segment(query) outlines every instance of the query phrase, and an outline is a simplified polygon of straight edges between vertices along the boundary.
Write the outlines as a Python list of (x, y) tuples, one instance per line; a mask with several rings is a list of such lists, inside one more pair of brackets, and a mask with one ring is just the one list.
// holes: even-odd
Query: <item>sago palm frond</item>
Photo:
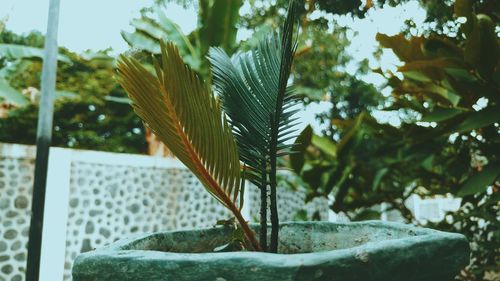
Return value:
[(241, 179), (240, 174), (240, 163), (238, 149), (230, 128), (222, 113), (218, 102), (209, 90), (190, 68), (184, 64), (176, 48), (170, 43), (165, 46), (162, 42), (161, 47), (162, 56), (161, 61), (154, 61), (156, 76), (152, 74), (137, 61), (122, 56), (118, 63), (118, 80), (133, 102), (134, 109), (139, 116), (166, 145), (197, 177), (208, 191), (234, 214), (254, 248), (260, 249), (254, 234), (240, 213), (241, 206), (237, 207)]
[(261, 246), (265, 247), (262, 242), (265, 237), (265, 213), (266, 187), (269, 182), (271, 189), (271, 219), (274, 225), (271, 240), (271, 251), (276, 251), (277, 240), (276, 173), (276, 157), (288, 154), (290, 146), (285, 145), (285, 141), (293, 138), (295, 119), (291, 117), (296, 111), (292, 109), (294, 102), (292, 93), (287, 86), (297, 42), (293, 37), (294, 29), (294, 24), (297, 20), (296, 3), (292, 0), (289, 6), (287, 17), (281, 35), (273, 33), (266, 37), (253, 50), (235, 55), (231, 59), (221, 48), (212, 48), (209, 53), (209, 59), (212, 65), (213, 81), (215, 88), (221, 95), (224, 110), (229, 117), (231, 125), (236, 136), (241, 160), (250, 167), (254, 175), (250, 180), (261, 188), (261, 199), (264, 205), (261, 211)]
[(236, 54), (231, 59), (222, 48), (211, 48), (208, 56), (212, 66), (213, 82), (216, 90), (220, 93), (224, 110), (230, 118), (230, 123), (236, 136), (241, 160), (255, 171), (260, 171), (261, 164), (260, 160), (269, 161), (272, 138), (274, 135), (277, 148), (283, 148), (286, 140), (291, 137), (292, 129), (295, 119), (291, 118), (295, 111), (290, 109), (294, 104), (292, 92), (287, 86), (292, 60), (296, 47), (296, 43), (292, 38), (294, 18), (288, 18), (281, 39), (276, 32), (263, 38), (256, 49), (243, 53)]

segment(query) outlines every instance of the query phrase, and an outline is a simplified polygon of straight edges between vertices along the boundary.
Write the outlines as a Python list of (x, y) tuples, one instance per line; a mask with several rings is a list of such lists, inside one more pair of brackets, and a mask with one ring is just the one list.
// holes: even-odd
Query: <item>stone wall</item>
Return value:
[(26, 260), (26, 249), (27, 245), (30, 220), (31, 197), (34, 167), (34, 162), (33, 158), (14, 157), (5, 157), (0, 154), (0, 281), (19, 281), (24, 280), (24, 272)]

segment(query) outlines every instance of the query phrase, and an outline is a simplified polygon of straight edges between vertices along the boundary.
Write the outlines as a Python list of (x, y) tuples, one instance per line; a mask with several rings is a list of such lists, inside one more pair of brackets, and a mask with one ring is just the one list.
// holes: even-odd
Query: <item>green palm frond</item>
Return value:
[[(295, 5), (291, 5), (281, 38), (278, 34), (273, 33), (263, 38), (255, 49), (244, 53), (235, 54), (231, 59), (221, 48), (211, 48), (209, 55), (212, 68), (214, 86), (221, 96), (224, 110), (230, 118), (230, 123), (236, 136), (241, 160), (254, 171), (262, 171), (262, 161), (269, 162), (274, 150), (286, 149), (285, 141), (292, 138), (293, 128), (295, 119), (291, 117), (296, 111), (292, 109), (295, 102), (292, 92), (287, 85), (294, 53), (296, 49), (296, 42), (293, 38), (293, 26), (296, 19)], [(280, 154), (286, 154), (285, 150)], [(259, 179), (255, 179), (258, 184)]]
[(279, 222), (277, 207), (276, 182), (277, 158), (290, 153), (291, 145), (285, 145), (286, 141), (294, 137), (294, 112), (293, 107), (295, 100), (292, 93), (287, 86), (297, 42), (293, 37), (294, 29), (294, 24), (297, 20), (297, 7), (295, 0), (291, 0), (281, 38), (278, 34), (273, 33), (261, 40), (257, 47), (247, 52), (238, 54), (231, 58), (220, 48), (212, 48), (209, 52), (209, 59), (212, 65), (213, 82), (216, 89), (221, 95), (224, 110), (229, 117), (231, 126), (236, 137), (241, 160), (250, 168), (248, 175), (249, 180), (259, 187), (261, 192), (260, 229), (260, 241), (262, 249), (267, 250), (267, 186), (270, 185), (270, 204), (272, 228), (271, 235), (270, 252), (277, 252)]
[(161, 62), (155, 61), (156, 76), (152, 74), (137, 61), (122, 56), (118, 63), (118, 80), (131, 98), (135, 111), (141, 118), (166, 145), (197, 177), (203, 184), (207, 191), (233, 212), (255, 249), (259, 248), (253, 233), (248, 227), (240, 212), (241, 206), (237, 207), (240, 185), (240, 164), (238, 150), (230, 128), (221, 111), (220, 105), (209, 90), (190, 68), (184, 64), (179, 55), (177, 48), (171, 44), (165, 45), (161, 44), (162, 57)]

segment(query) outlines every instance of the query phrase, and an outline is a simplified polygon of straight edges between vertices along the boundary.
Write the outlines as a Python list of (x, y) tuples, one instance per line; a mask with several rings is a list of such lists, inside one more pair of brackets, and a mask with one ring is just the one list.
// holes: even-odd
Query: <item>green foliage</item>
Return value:
[(28, 46), (36, 48), (44, 48), (44, 35), (37, 31), (33, 31), (25, 35), (19, 35), (7, 29), (2, 29), (4, 30), (0, 30), (0, 43), (7, 44), (12, 44)]
[(182, 33), (179, 26), (166, 17), (162, 6), (157, 6), (153, 8), (143, 10), (141, 18), (132, 20), (131, 24), (135, 29), (134, 33), (122, 32), (122, 36), (127, 43), (133, 48), (151, 54), (160, 54), (160, 41), (172, 42), (176, 44), (182, 57), (187, 64), (199, 74), (207, 78), (209, 73), (208, 64), (205, 58), (211, 46), (218, 46), (231, 53), (236, 49), (236, 37), (237, 29), (236, 25), (239, 19), (239, 10), (243, 3), (242, 0), (217, 0), (213, 1), (205, 0), (198, 0), (198, 25), (197, 29), (187, 35)]
[[(129, 153), (145, 153), (146, 147), (142, 122), (132, 112), (129, 105), (110, 102), (95, 103), (97, 101), (73, 100), (64, 99), (56, 101), (55, 106), (54, 119), (53, 146), (106, 151)], [(0, 142), (27, 144), (34, 145), (36, 138), (36, 131), (38, 108), (36, 103), (17, 109), (11, 110), (7, 118), (0, 119)]]
[[(128, 103), (124, 102), (125, 94), (114, 79), (114, 59), (104, 52), (92, 53), (88, 52), (78, 55), (61, 48), (61, 57), (67, 58), (71, 63), (60, 62), (58, 66), (57, 85), (54, 119), (53, 145), (58, 146), (85, 149), (96, 149), (108, 151), (134, 153), (144, 153), (146, 149), (146, 142), (144, 136), (144, 130), (141, 120), (134, 115)], [(6, 81), (9, 88), (14, 90), (22, 104), (8, 101), (15, 106), (9, 109), (6, 116), (0, 119), (0, 142), (35, 144), (41, 67), (41, 60), (37, 57), (20, 55), (20, 57), (3, 58), (3, 63), (0, 67), (0, 76)], [(21, 50), (32, 50), (33, 46), (21, 47), (22, 44), (43, 44), (43, 36), (36, 34), (31, 34), (24, 37), (5, 31), (0, 37), (5, 44), (18, 44)], [(27, 92), (31, 94), (29, 98), (20, 92)]]
[(6, 80), (0, 79), (0, 100), (2, 100), (18, 106), (23, 106), (28, 104), (28, 101), (25, 96), (10, 86)]
[[(368, 212), (373, 218), (373, 206), (386, 202), (391, 210), (397, 210), (409, 221), (414, 221), (413, 215), (405, 206), (404, 201), (414, 194), (424, 197), (449, 194), (462, 198), (462, 205), (458, 212), (450, 214), (449, 219), (434, 226), (441, 229), (460, 232), (468, 236), (473, 246), (473, 262), (467, 270), (469, 276), (463, 280), (482, 280), (487, 272), (498, 266), (498, 245), (500, 238), (497, 234), (498, 195), (500, 129), (499, 125), (500, 117), (499, 104), (500, 80), (499, 40), (494, 28), (498, 28), (498, 18), (487, 9), (489, 1), (457, 1), (454, 12), (468, 20), (460, 26), (457, 34), (451, 33), (449, 37), (438, 32), (424, 37), (401, 35), (390, 36), (379, 34), (377, 39), (383, 47), (390, 48), (402, 62), (397, 74), (380, 72), (387, 80), (387, 85), (392, 91), (392, 95), (384, 102), (386, 111), (399, 112), (403, 117), (403, 123), (397, 127), (380, 123), (370, 115), (370, 108), (350, 116), (341, 111), (324, 115), (323, 119), (331, 124), (330, 139), (312, 134), (310, 128), (306, 128), (295, 145), (302, 154), (291, 156), (291, 166), (311, 188), (309, 198), (333, 195), (335, 201), (331, 206), (332, 211), (345, 211), (353, 219), (365, 219)], [(477, 14), (481, 10), (490, 14)], [(337, 106), (334, 98), (334, 111)]]
[[(28, 104), (28, 99), (20, 92), (11, 86), (8, 80), (14, 73), (20, 71), (25, 65), (26, 60), (41, 60), (43, 57), (43, 48), (26, 46), (21, 44), (2, 43), (10, 40), (21, 43), (26, 42), (30, 42), (33, 44), (43, 44), (43, 40), (40, 42), (37, 41), (38, 35), (36, 32), (29, 35), (24, 40), (8, 31), (2, 32), (0, 29), (0, 101), (17, 106), (24, 106)], [(57, 60), (67, 63), (71, 63), (70, 59), (67, 56), (59, 55)]]
[(461, 197), (481, 193), (485, 193), (488, 187), (493, 185), (495, 181), (500, 175), (500, 163), (490, 163), (480, 171), (470, 177), (465, 181), (457, 195)]
[(213, 1), (203, 0), (199, 0), (199, 12), (200, 22), (198, 30), (195, 32), (198, 34), (201, 54), (206, 56), (210, 46), (218, 46), (231, 53), (235, 49), (236, 43), (236, 37), (237, 29), (236, 25), (239, 19), (239, 10), (243, 3), (243, 0), (217, 0)]
[[(24, 59), (33, 58), (42, 59), (44, 50), (41, 48), (37, 48), (20, 45), (14, 44), (0, 44), (0, 56), (4, 59)], [(58, 60), (67, 63), (71, 63), (70, 59), (66, 56), (62, 55), (58, 55)]]
[(194, 69), (199, 70), (201, 66), (201, 59), (199, 49), (192, 44), (187, 36), (183, 34), (179, 26), (166, 17), (166, 16), (161, 8), (155, 9), (156, 19), (149, 17), (146, 11), (142, 11), (142, 18), (132, 20), (131, 24), (136, 30), (132, 34), (124, 31), (121, 32), (123, 38), (133, 48), (153, 54), (160, 54), (160, 40), (167, 40), (174, 43), (178, 46), (180, 53), (186, 62)]
[[(314, 13), (323, 9), (317, 5), (310, 5), (310, 1), (300, 1), (297, 8), (298, 16), (301, 22), (301, 28), (298, 34), (298, 47), (296, 55), (297, 60), (292, 71), (292, 76), (294, 84), (294, 92), (304, 103), (327, 102), (331, 103), (331, 110), (318, 113), (318, 117), (323, 126), (328, 137), (335, 138), (335, 129), (329, 121), (333, 118), (353, 118), (363, 110), (371, 110), (379, 105), (383, 98), (374, 86), (361, 80), (361, 77), (369, 71), (366, 61), (362, 61), (356, 71), (347, 73), (345, 69), (352, 59), (345, 51), (349, 44), (348, 33), (349, 29), (341, 27), (336, 23), (335, 19), (324, 13)], [(242, 25), (257, 32), (265, 28), (274, 29), (281, 24), (281, 15), (288, 2), (279, 0), (274, 5), (271, 1), (263, 0), (255, 0), (251, 6), (251, 12), (242, 16)], [(342, 13), (338, 11), (334, 12), (341, 14), (350, 12), (344, 9)], [(346, 6), (353, 5), (356, 3), (341, 3)], [(313, 1), (318, 3), (327, 1)], [(246, 44), (252, 43), (249, 39)], [(357, 2), (355, 1), (343, 1), (344, 2)], [(342, 1), (331, 1), (333, 3)]]
[(444, 231), (459, 232), (467, 236), (472, 245), (471, 265), (464, 271), (460, 274), (459, 279), (468, 281), (483, 280), (497, 280), (500, 250), (500, 235), (498, 225), (498, 203), (500, 200), (498, 186), (496, 190), (492, 194), (488, 193), (478, 193), (473, 197), (468, 198), (466, 203), (456, 212), (448, 215), (453, 217), (453, 224), (448, 223), (447, 221), (431, 224), (432, 227), (440, 229)]

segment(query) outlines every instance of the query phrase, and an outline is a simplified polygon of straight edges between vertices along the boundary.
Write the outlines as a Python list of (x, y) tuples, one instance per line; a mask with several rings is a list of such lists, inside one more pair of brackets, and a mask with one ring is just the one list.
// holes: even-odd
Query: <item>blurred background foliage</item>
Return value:
[[(124, 92), (114, 78), (114, 58), (107, 55), (107, 51), (76, 54), (61, 47), (58, 67), (53, 142), (54, 146), (121, 152), (142, 153), (146, 152), (146, 144), (142, 122), (131, 110)], [(5, 30), (0, 35), (0, 141), (13, 143), (30, 144), (35, 143), (40, 83), (42, 49), (44, 39), (42, 35), (35, 32), (22, 37)]]
[[(420, 5), (427, 11), (424, 25), (418, 26), (409, 19), (398, 35), (377, 34), (380, 50), (364, 57), (354, 57), (346, 51), (350, 43), (349, 28), (336, 23), (340, 17), (364, 18), (372, 10), (402, 5), (409, 0), (305, 0), (300, 10), (301, 28), (299, 35), (299, 44), (292, 76), (296, 90), (305, 105), (322, 104), (325, 110), (316, 114), (322, 129), (315, 131), (309, 126), (301, 132), (296, 144), (297, 153), (290, 157), (288, 166), (298, 175), (288, 183), (292, 186), (305, 186), (308, 191), (307, 201), (317, 197), (328, 197), (334, 212), (342, 212), (352, 220), (380, 219), (382, 202), (386, 211), (396, 211), (404, 221), (420, 224), (405, 203), (413, 196), (424, 198), (447, 196), (462, 198), (460, 209), (447, 215), (444, 221), (437, 223), (427, 222), (427, 226), (465, 234), (473, 244), (472, 263), (461, 275), (461, 280), (493, 280), (500, 272), (499, 190), (500, 158), (500, 65), (499, 34), (500, 0), (419, 0)], [(255, 38), (270, 30), (275, 30), (282, 22), (288, 0), (282, 0), (170, 0), (158, 0), (156, 6), (144, 8), (140, 17), (131, 20), (132, 32), (122, 32), (122, 37), (130, 46), (129, 53), (147, 64), (159, 53), (159, 40), (173, 41), (178, 45), (184, 60), (206, 80), (210, 80), (209, 66), (205, 57), (209, 46), (222, 46), (228, 54), (244, 50), (256, 42)], [(114, 58), (109, 55), (109, 50), (76, 54), (61, 47), (60, 52), (55, 119), (54, 146), (123, 152), (142, 153), (147, 152), (146, 130), (132, 112), (123, 92), (114, 79)], [(43, 36), (36, 32), (23, 35), (14, 34), (0, 25), (0, 141), (33, 144), (35, 140)], [(185, 35), (176, 23), (165, 15), (165, 4), (175, 2), (198, 11), (197, 29)], [(379, 58), (383, 52), (393, 52), (400, 60), (400, 67), (394, 72), (370, 69), (368, 59)], [(385, 82), (383, 87), (366, 82), (364, 77), (377, 72)], [(400, 120), (399, 125), (390, 124), (379, 116), (389, 112)], [(238, 30), (254, 34), (241, 42), (236, 39)]]
[[(385, 211), (397, 211), (406, 221), (418, 223), (405, 203), (412, 195), (427, 198), (450, 195), (462, 198), (460, 210), (446, 216), (446, 221), (427, 224), (440, 229), (465, 233), (472, 243), (473, 255), (472, 264), (462, 275), (463, 280), (483, 280), (493, 271), (498, 279), (500, 239), (499, 224), (500, 126), (500, 80), (498, 28), (498, 2), (458, 0), (438, 19), (418, 36), (411, 34), (411, 22), (404, 33), (393, 36), (378, 34), (377, 39), (382, 47), (392, 50), (402, 63), (395, 74), (374, 69), (387, 80), (385, 87), (391, 89), (391, 95), (387, 97), (369, 93), (375, 90), (365, 85), (359, 90), (372, 98), (364, 99), (362, 94), (356, 94), (359, 84), (352, 83), (353, 87), (347, 89), (347, 99), (339, 101), (339, 91), (332, 91), (332, 111), (319, 115), (320, 120), (327, 123), (327, 131), (316, 134), (308, 126), (297, 140), (296, 148), (301, 152), (291, 157), (290, 166), (301, 177), (293, 184), (310, 186), (309, 200), (318, 196), (333, 198), (330, 208), (336, 212), (343, 212), (353, 220), (380, 219), (380, 204), (387, 204)], [(398, 113), (402, 121), (401, 126), (394, 126), (378, 121), (373, 110)], [(436, 5), (426, 6), (436, 10)]]

